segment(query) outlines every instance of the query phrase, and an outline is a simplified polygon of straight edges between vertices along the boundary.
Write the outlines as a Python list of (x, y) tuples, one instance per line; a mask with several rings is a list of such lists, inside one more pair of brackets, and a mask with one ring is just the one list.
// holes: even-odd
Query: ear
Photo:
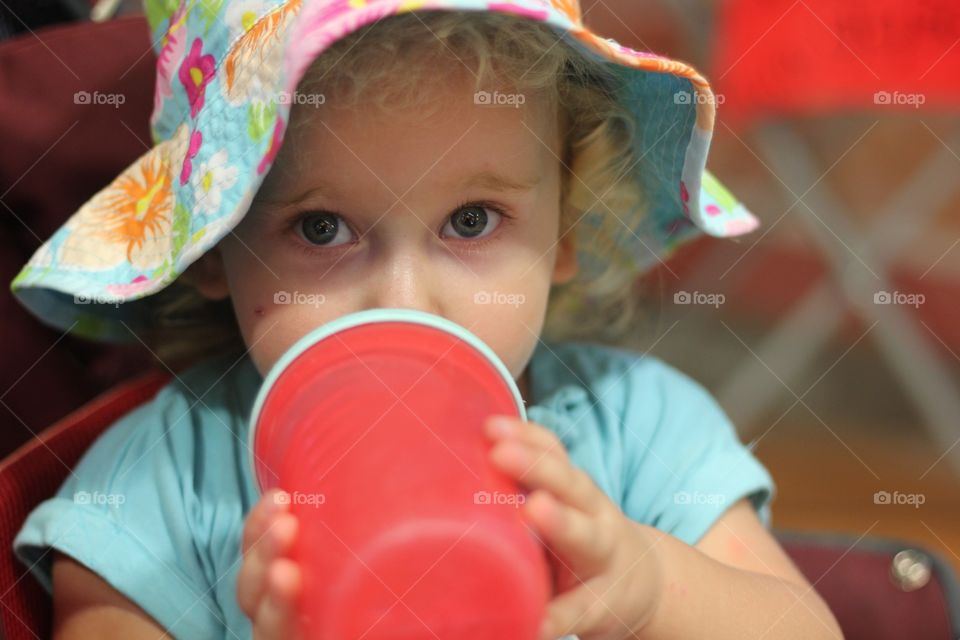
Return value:
[(226, 277), (219, 245), (216, 245), (191, 264), (180, 277), (181, 280), (192, 286), (204, 297), (211, 300), (221, 300), (229, 297), (229, 289)]
[(551, 282), (554, 284), (565, 284), (574, 278), (578, 271), (578, 267), (576, 251), (576, 232), (575, 228), (569, 228), (562, 237), (558, 240), (557, 251)]

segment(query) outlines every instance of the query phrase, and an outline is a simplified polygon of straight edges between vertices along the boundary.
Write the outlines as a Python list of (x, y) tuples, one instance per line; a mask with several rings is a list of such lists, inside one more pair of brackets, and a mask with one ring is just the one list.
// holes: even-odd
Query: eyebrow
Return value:
[[(502, 192), (522, 192), (529, 191), (538, 185), (542, 180), (541, 176), (526, 179), (512, 178), (497, 173), (493, 171), (486, 170), (468, 177), (460, 181), (459, 189), (474, 188), (482, 188)], [(340, 192), (336, 185), (321, 179), (313, 180), (310, 188), (289, 199), (269, 200), (261, 199), (260, 202), (272, 204), (281, 203), (285, 205), (294, 205), (299, 204), (316, 194), (321, 194), (331, 197), (337, 197)]]
[(464, 180), (460, 184), (460, 188), (477, 187), (490, 189), (496, 191), (527, 191), (533, 188), (539, 184), (541, 180), (540, 176), (529, 179), (513, 179), (496, 173), (491, 171), (483, 171)]

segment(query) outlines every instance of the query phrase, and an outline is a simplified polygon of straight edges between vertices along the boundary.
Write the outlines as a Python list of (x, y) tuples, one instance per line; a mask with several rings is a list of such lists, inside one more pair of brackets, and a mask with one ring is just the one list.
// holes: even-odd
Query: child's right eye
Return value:
[(353, 235), (346, 223), (337, 214), (327, 213), (308, 213), (300, 218), (297, 224), (298, 233), (305, 241), (313, 245), (329, 247), (336, 246), (349, 242), (353, 239)]

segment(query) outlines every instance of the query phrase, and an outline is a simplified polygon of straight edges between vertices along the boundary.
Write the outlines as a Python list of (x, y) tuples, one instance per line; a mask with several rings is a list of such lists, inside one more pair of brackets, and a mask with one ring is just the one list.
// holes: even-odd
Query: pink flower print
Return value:
[(689, 217), (689, 209), (688, 204), (689, 198), (689, 194), (684, 181), (680, 181), (680, 191), (683, 208), (685, 216)]
[(126, 298), (146, 289), (153, 285), (155, 282), (144, 275), (140, 275), (126, 284), (108, 284), (105, 288), (108, 293)]
[(273, 161), (279, 150), (283, 135), (283, 119), (277, 118), (272, 138), (267, 151), (258, 165), (257, 170), (257, 175), (262, 174)]
[(195, 117), (204, 104), (205, 87), (213, 77), (215, 68), (215, 57), (211, 54), (201, 55), (203, 43), (201, 38), (196, 38), (193, 43), (189, 52), (180, 67), (178, 74), (181, 82), (184, 86), (191, 106), (191, 117)]
[(706, 213), (711, 216), (716, 216), (721, 214), (722, 210), (718, 206), (714, 204), (710, 204), (705, 207)]
[(182, 2), (180, 6), (170, 19), (168, 30), (163, 38), (163, 45), (158, 55), (156, 69), (156, 87), (154, 99), (154, 109), (151, 121), (155, 125), (161, 114), (163, 99), (172, 96), (173, 92), (172, 88), (173, 74), (177, 66), (181, 64), (185, 53), (186, 35), (186, 2)]
[(745, 219), (737, 219), (727, 222), (724, 228), (725, 235), (730, 236), (740, 235), (748, 233), (756, 229), (759, 225), (759, 220), (755, 218), (749, 218)]
[(200, 131), (194, 131), (191, 135), (188, 149), (184, 157), (180, 179), (180, 185), (185, 184), (188, 180), (192, 171), (192, 160), (198, 152), (202, 143), (202, 135)]

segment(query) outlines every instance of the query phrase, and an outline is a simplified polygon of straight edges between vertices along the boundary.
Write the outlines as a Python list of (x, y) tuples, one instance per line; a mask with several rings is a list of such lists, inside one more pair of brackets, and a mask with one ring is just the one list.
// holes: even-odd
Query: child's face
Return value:
[[(304, 125), (290, 128), (275, 163), (242, 223), (203, 258), (195, 283), (208, 298), (231, 297), (244, 340), (263, 376), (291, 344), (314, 328), (347, 313), (374, 307), (408, 307), (441, 315), (468, 328), (491, 347), (519, 379), (542, 331), (550, 285), (568, 280), (577, 270), (571, 232), (559, 241), (561, 152), (556, 116), (531, 95), (522, 107), (476, 105), (465, 74), (459, 86), (449, 86), (434, 119), (426, 123), (414, 110), (398, 110), (380, 119), (373, 110), (348, 111), (325, 107), (295, 105), (293, 120), (306, 119)], [(486, 181), (469, 182), (481, 174), (533, 186), (505, 191)]]

